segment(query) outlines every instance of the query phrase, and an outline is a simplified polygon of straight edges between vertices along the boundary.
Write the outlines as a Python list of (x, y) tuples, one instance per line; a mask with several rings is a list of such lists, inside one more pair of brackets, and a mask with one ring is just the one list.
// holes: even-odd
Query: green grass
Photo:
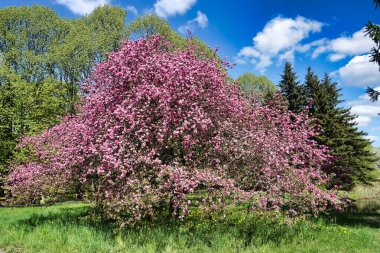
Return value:
[(163, 220), (151, 224), (147, 223), (138, 228), (130, 229), (119, 229), (110, 224), (97, 222), (89, 215), (92, 210), (92, 206), (82, 203), (70, 203), (46, 207), (0, 208), (0, 249), (7, 252), (103, 252), (226, 252), (377, 252), (380, 248), (380, 229), (376, 220), (380, 220), (380, 216), (378, 212), (365, 213), (357, 212), (332, 215), (315, 219), (292, 221), (284, 217), (267, 219), (243, 216), (236, 212), (227, 220), (215, 223), (193, 215), (185, 223), (176, 223)]
[[(346, 195), (355, 200), (349, 210), (343, 213), (335, 213), (316, 218), (294, 220), (285, 217), (269, 218), (262, 218), (252, 215), (248, 216), (236, 210), (224, 221), (214, 222), (205, 219), (205, 214), (193, 212), (186, 221), (181, 223), (170, 221), (160, 216), (157, 220), (143, 223), (139, 228), (128, 228), (120, 229), (111, 223), (101, 222), (92, 215), (94, 210), (91, 205), (82, 203), (68, 203), (51, 206), (39, 207), (9, 208), (0, 208), (0, 249), (6, 252), (46, 252), (50, 253), (61, 252), (172, 252), (342, 252), (379, 252), (380, 246), (380, 180), (369, 186), (358, 186)], [(376, 171), (377, 175), (380, 179), (380, 171)]]

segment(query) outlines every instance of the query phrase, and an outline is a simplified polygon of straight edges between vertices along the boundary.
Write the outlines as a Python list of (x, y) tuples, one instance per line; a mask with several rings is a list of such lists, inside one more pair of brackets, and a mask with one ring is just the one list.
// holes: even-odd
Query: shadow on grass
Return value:
[(352, 204), (347, 211), (338, 213), (333, 213), (327, 217), (333, 219), (336, 223), (340, 225), (355, 226), (365, 226), (373, 228), (380, 228), (380, 197), (375, 197), (377, 198), (360, 199), (352, 203)]
[[(324, 221), (321, 226), (310, 226), (310, 224), (302, 221), (291, 224), (283, 223), (276, 219), (259, 219), (253, 216), (241, 222), (239, 221), (243, 216), (236, 212), (235, 218), (231, 217), (225, 221), (213, 223), (209, 220), (200, 218), (200, 216), (195, 215), (191, 217), (185, 222), (180, 222), (169, 219), (167, 215), (163, 215), (159, 216), (153, 220), (146, 220), (138, 227), (131, 227), (120, 229), (114, 222), (100, 219), (96, 214), (95, 209), (90, 206), (56, 206), (51, 209), (47, 208), (45, 212), (33, 212), (28, 216), (21, 219), (17, 220), (18, 225), (30, 231), (40, 226), (49, 225), (61, 227), (87, 227), (94, 230), (98, 233), (104, 234), (108, 238), (115, 240), (120, 235), (124, 238), (131, 237), (134, 243), (143, 244), (147, 242), (153, 242), (159, 248), (163, 250), (170, 242), (167, 238), (172, 238), (177, 241), (185, 240), (187, 245), (196, 245), (199, 243), (211, 247), (223, 237), (238, 241), (243, 247), (251, 245), (260, 246), (269, 242), (276, 245), (286, 242), (291, 242), (299, 238), (313, 238), (316, 234), (324, 233), (324, 224), (335, 224), (347, 226), (358, 226), (376, 228), (380, 228), (380, 205), (376, 202), (366, 200), (367, 204), (355, 202), (353, 206), (345, 212), (335, 213), (322, 217)], [(314, 224), (316, 224), (322, 219), (318, 218)]]
[[(58, 207), (54, 212), (40, 213), (34, 213), (25, 219), (18, 220), (19, 225), (24, 225), (34, 227), (47, 223), (53, 222), (59, 224), (83, 226), (90, 226), (107, 231), (111, 231), (118, 227), (113, 221), (107, 220), (101, 220), (93, 207), (87, 206), (74, 206), (72, 207)], [(345, 212), (334, 212), (323, 217), (328, 222), (335, 222), (340, 225), (367, 226), (376, 228), (380, 228), (380, 198), (368, 199), (354, 202)], [(177, 228), (181, 223), (177, 221), (169, 219), (166, 217), (158, 217), (154, 221), (150, 220), (143, 222), (143, 227), (156, 227), (164, 226), (167, 228)], [(195, 216), (188, 221), (189, 223), (196, 222)]]
[(113, 223), (105, 221), (100, 221), (95, 218), (95, 209), (90, 206), (74, 206), (69, 207), (59, 206), (51, 211), (49, 210), (45, 212), (34, 212), (26, 218), (21, 219), (16, 222), (20, 225), (32, 229), (39, 226), (46, 224), (50, 224), (66, 226), (82, 226), (93, 227), (104, 232), (108, 232), (112, 231), (116, 227)]
[(376, 213), (358, 212), (344, 212), (340, 213), (335, 213), (328, 216), (328, 218), (332, 219), (334, 222), (340, 225), (351, 226), (365, 226), (373, 228), (380, 228), (380, 214)]
[(133, 241), (143, 244), (149, 241), (154, 241), (154, 244), (163, 249), (171, 241), (165, 240), (169, 237), (179, 241), (185, 240), (187, 245), (196, 245), (200, 243), (209, 247), (218, 242), (219, 238), (235, 238), (244, 246), (254, 245), (258, 246), (270, 242), (274, 244), (279, 244), (285, 240), (291, 241), (304, 231), (303, 223), (295, 224), (291, 226), (286, 223), (281, 223), (277, 220), (273, 219), (257, 219), (253, 216), (245, 221), (240, 222), (232, 218), (222, 222), (216, 222), (196, 216), (190, 217), (186, 222), (179, 222), (169, 218), (164, 214), (152, 220), (144, 220), (139, 227), (131, 227), (119, 229), (116, 224), (110, 221), (104, 221), (93, 216), (94, 209), (91, 207), (77, 207), (54, 207), (53, 211), (39, 212), (33, 213), (27, 217), (17, 221), (17, 225), (23, 227), (28, 231), (32, 231), (37, 227), (51, 224), (55, 227), (88, 227), (113, 239), (119, 236), (134, 238)]

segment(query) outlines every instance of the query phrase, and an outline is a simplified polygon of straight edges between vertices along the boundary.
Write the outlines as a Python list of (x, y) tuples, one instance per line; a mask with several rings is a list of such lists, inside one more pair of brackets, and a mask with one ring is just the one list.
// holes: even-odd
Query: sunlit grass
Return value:
[(349, 197), (356, 200), (361, 199), (363, 199), (380, 198), (380, 170), (376, 169), (378, 170), (372, 171), (373, 175), (376, 180), (376, 181), (369, 185), (359, 185), (354, 188), (353, 191), (349, 192)]
[[(73, 203), (44, 207), (6, 208), (0, 209), (0, 248), (8, 252), (114, 252), (377, 252), (380, 247), (380, 232), (376, 222), (365, 220), (366, 214), (356, 213), (356, 223), (349, 214), (331, 215), (324, 218), (301, 220), (291, 220), (284, 217), (260, 219), (255, 216), (249, 216), (235, 213), (225, 220), (217, 222), (212, 222), (195, 214), (186, 221), (182, 223), (171, 222), (164, 218), (154, 223), (145, 223), (138, 228), (120, 229), (106, 222), (95, 222), (91, 215), (92, 206), (81, 203)], [(372, 213), (376, 219), (380, 218), (378, 214)]]
[(96, 220), (92, 215), (93, 209), (92, 205), (81, 203), (71, 203), (42, 207), (0, 208), (0, 249), (6, 252), (122, 252), (377, 252), (380, 247), (380, 180), (371, 186), (358, 186), (348, 195), (355, 201), (353, 207), (348, 212), (332, 214), (319, 218), (295, 220), (284, 217), (270, 218), (262, 218), (252, 215), (247, 215), (236, 209), (230, 213), (227, 219), (216, 222), (209, 221), (204, 213), (198, 212), (193, 212), (186, 221), (180, 223), (167, 220), (164, 216), (152, 222), (146, 222), (138, 228), (129, 228), (119, 229), (113, 224)]

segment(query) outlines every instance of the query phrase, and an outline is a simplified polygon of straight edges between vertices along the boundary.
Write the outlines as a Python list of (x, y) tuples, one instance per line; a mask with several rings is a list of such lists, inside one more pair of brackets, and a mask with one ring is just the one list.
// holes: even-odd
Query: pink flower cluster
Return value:
[[(34, 157), (30, 163), (13, 168), (9, 178), (9, 188), (14, 201), (35, 201), (44, 196), (55, 194), (52, 189), (60, 189), (64, 186), (74, 188), (78, 185), (98, 207), (102, 208), (107, 216), (126, 224), (137, 222), (146, 216), (153, 216), (169, 202), (172, 216), (183, 218), (189, 212), (189, 204), (212, 210), (221, 209), (234, 200), (247, 201), (253, 210), (285, 210), (291, 213), (317, 212), (337, 203), (337, 196), (323, 189), (328, 178), (321, 171), (321, 167), (331, 158), (326, 155), (326, 149), (311, 140), (316, 131), (305, 114), (296, 115), (286, 110), (279, 97), (275, 97), (273, 103), (266, 105), (255, 105), (244, 99), (237, 85), (230, 82), (224, 67), (216, 61), (199, 56), (192, 48), (173, 52), (169, 43), (157, 35), (144, 40), (126, 41), (118, 52), (110, 54), (108, 60), (98, 65), (90, 78), (83, 86), (85, 94), (78, 115), (65, 118), (62, 123), (37, 136), (26, 137), (21, 145), (28, 146), (34, 151)], [(196, 193), (200, 200), (192, 203), (191, 197)]]

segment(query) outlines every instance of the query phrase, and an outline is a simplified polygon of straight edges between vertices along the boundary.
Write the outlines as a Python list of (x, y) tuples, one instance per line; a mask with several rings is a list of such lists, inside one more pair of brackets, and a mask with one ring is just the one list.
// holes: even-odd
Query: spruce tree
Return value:
[(309, 109), (310, 116), (316, 119), (316, 123), (323, 129), (317, 139), (318, 143), (329, 147), (331, 155), (335, 156), (334, 163), (327, 165), (324, 169), (326, 173), (335, 175), (332, 179), (331, 185), (339, 185), (345, 189), (350, 189), (357, 183), (368, 183), (372, 181), (371, 172), (374, 168), (375, 157), (371, 152), (371, 142), (363, 137), (367, 134), (358, 130), (356, 120), (357, 116), (351, 114), (350, 109), (341, 108), (339, 104), (345, 101), (341, 99), (340, 90), (335, 82), (332, 82), (330, 77), (326, 73), (322, 81), (319, 81), (317, 76), (309, 68), (306, 75), (305, 86), (308, 96), (313, 101)]
[(306, 93), (306, 96), (308, 100), (313, 99), (312, 103), (310, 103), (309, 108), (309, 113), (312, 114), (320, 108), (317, 107), (323, 103), (322, 101), (325, 99), (324, 94), (325, 93), (321, 90), (323, 89), (320, 83), (318, 76), (313, 73), (310, 66), (309, 68), (308, 66), (307, 72), (305, 78), (304, 89)]
[(292, 65), (288, 62), (286, 62), (285, 65), (283, 73), (281, 76), (281, 79), (279, 83), (279, 86), (281, 90), (282, 95), (285, 97), (288, 102), (288, 107), (290, 111), (294, 112), (298, 112), (302, 111), (307, 103), (303, 87), (298, 83), (296, 74), (293, 69)]
[(366, 93), (370, 96), (370, 100), (373, 102), (377, 101), (380, 95), (380, 91), (375, 90), (374, 88), (368, 87), (367, 88)]

